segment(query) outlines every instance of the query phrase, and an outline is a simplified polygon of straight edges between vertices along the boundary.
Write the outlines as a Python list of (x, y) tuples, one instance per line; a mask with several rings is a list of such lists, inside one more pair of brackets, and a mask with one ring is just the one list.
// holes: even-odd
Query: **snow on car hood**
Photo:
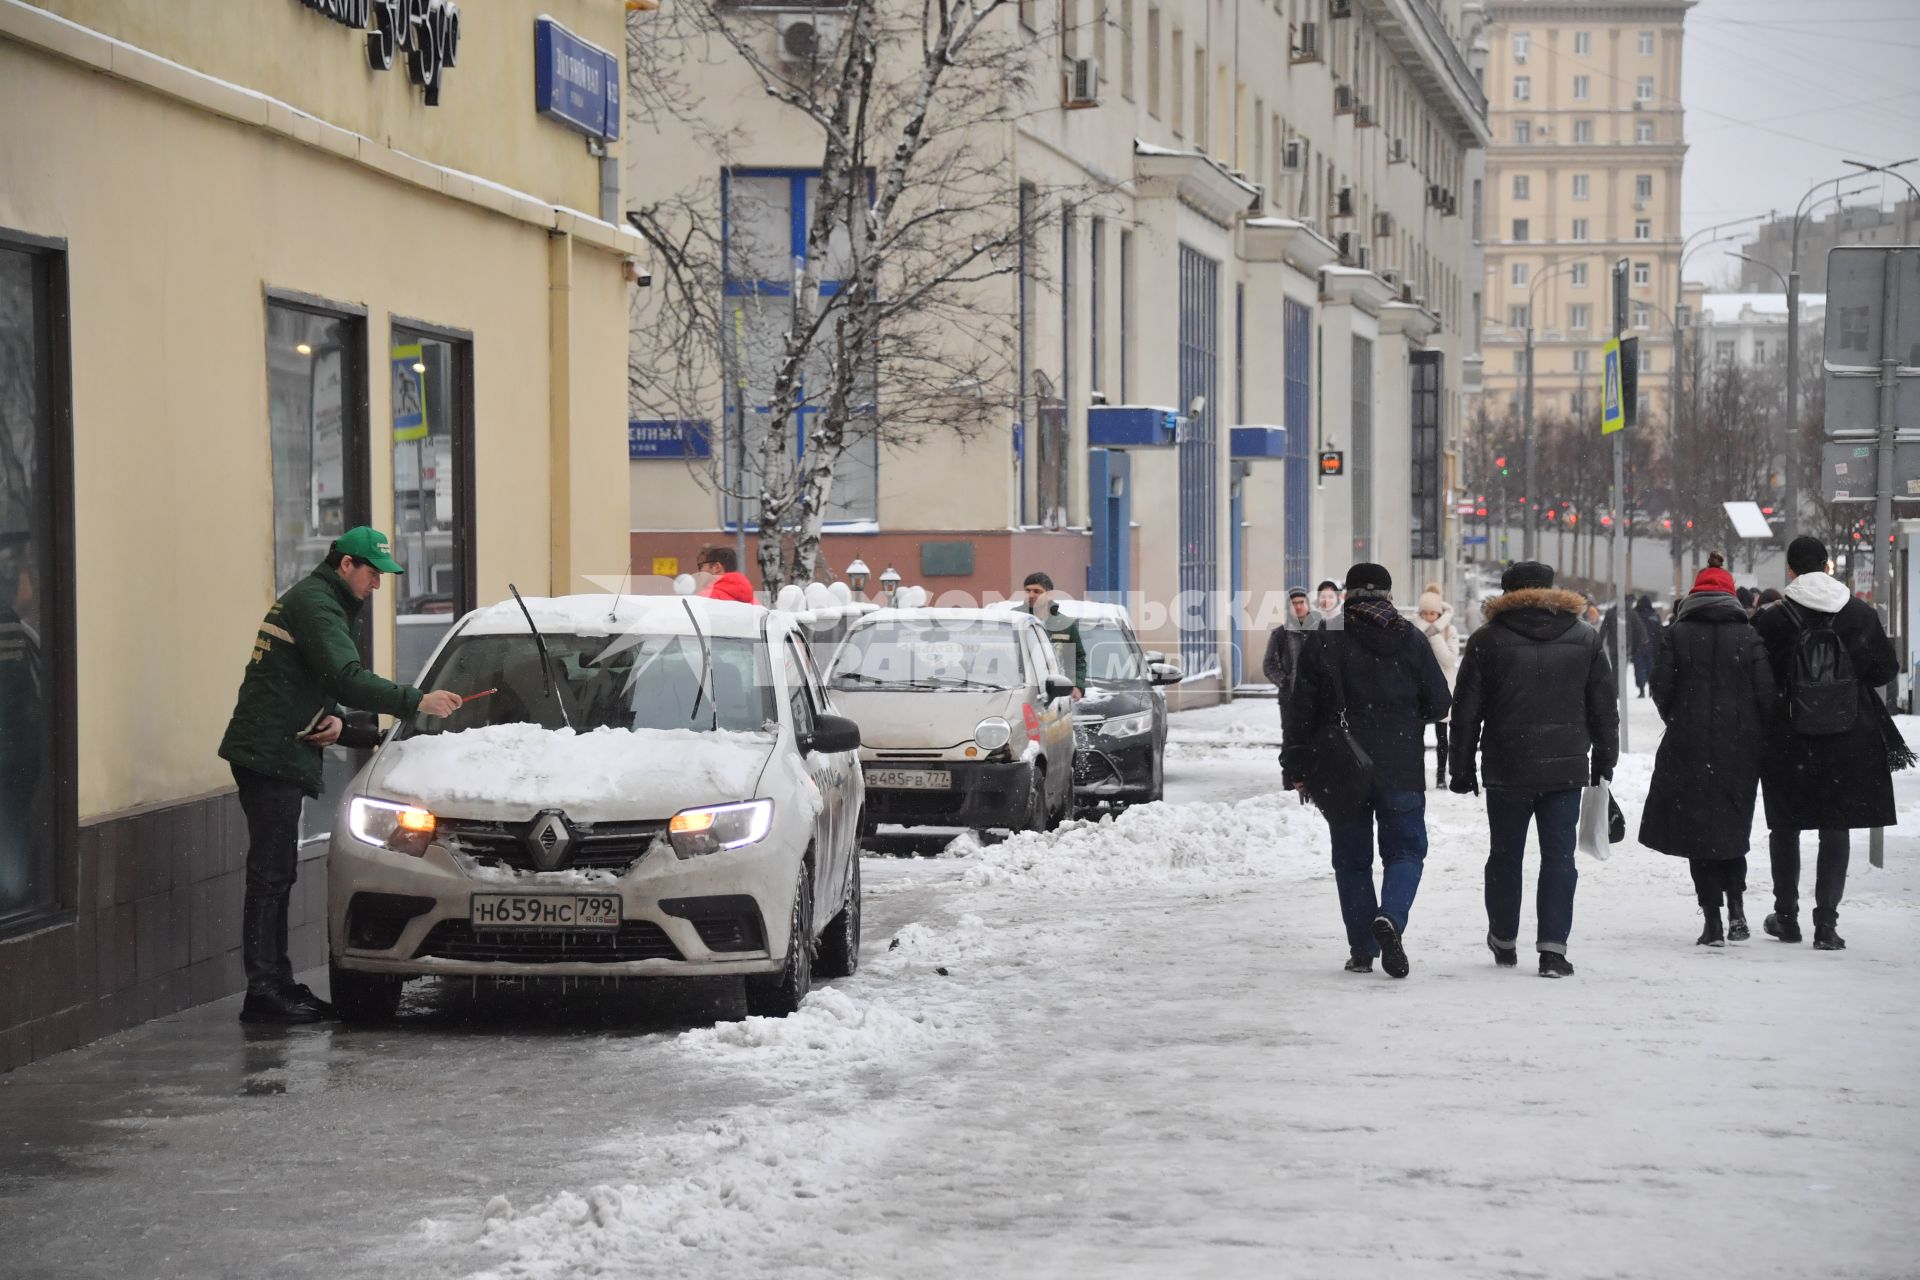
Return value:
[[(601, 728), (585, 732), (514, 723), (400, 740), (386, 747), (372, 764), (363, 788), (369, 795), (419, 804), (447, 816), (517, 820), (544, 809), (559, 809), (582, 821), (659, 819), (692, 805), (749, 799), (767, 791), (761, 773), (777, 740), (771, 733)], [(803, 771), (789, 758), (783, 774)], [(802, 784), (800, 794), (814, 791)]]

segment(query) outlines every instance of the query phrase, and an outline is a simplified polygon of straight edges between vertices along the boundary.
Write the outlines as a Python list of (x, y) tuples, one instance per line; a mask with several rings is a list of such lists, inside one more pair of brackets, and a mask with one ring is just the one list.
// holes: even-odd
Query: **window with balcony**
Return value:
[(1585, 218), (1574, 218), (1572, 224), (1571, 239), (1576, 242), (1586, 242), (1589, 238), (1589, 220)]
[(1513, 83), (1513, 91), (1512, 96), (1514, 101), (1529, 101), (1531, 97), (1531, 91), (1530, 76), (1515, 76)]
[(1530, 198), (1530, 175), (1524, 174), (1514, 174), (1513, 179), (1513, 199), (1518, 200), (1526, 200)]
[(1590, 118), (1573, 121), (1573, 142), (1577, 144), (1591, 144), (1594, 139), (1594, 123)]
[(1529, 232), (1529, 220), (1524, 218), (1512, 220), (1512, 234), (1511, 239), (1516, 242), (1526, 242), (1530, 239)]
[(1572, 89), (1572, 96), (1575, 101), (1588, 101), (1591, 97), (1591, 77), (1586, 75), (1578, 75), (1573, 78)]
[(1646, 286), (1651, 284), (1651, 264), (1647, 262), (1634, 262), (1632, 269), (1632, 283), (1637, 286)]
[(1591, 179), (1589, 174), (1575, 174), (1572, 178), (1572, 199), (1584, 201), (1590, 198)]

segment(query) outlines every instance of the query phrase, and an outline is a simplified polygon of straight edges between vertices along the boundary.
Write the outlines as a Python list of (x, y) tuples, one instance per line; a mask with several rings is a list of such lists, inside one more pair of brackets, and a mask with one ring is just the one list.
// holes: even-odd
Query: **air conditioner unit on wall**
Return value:
[(1101, 80), (1099, 63), (1096, 59), (1088, 58), (1073, 59), (1070, 68), (1064, 73), (1064, 106), (1069, 109), (1081, 109), (1098, 106)]
[(783, 13), (778, 15), (778, 54), (781, 61), (792, 64), (816, 65), (828, 58), (840, 40), (841, 20), (838, 15), (810, 13)]

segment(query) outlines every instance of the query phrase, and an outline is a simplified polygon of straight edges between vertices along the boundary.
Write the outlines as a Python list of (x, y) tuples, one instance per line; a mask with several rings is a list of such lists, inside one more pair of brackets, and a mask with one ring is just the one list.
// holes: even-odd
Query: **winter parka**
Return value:
[(1797, 735), (1785, 714), (1775, 718), (1761, 767), (1767, 826), (1773, 831), (1864, 828), (1895, 825), (1896, 816), (1886, 742), (1885, 714), (1874, 691), (1897, 675), (1900, 663), (1873, 607), (1852, 596), (1845, 586), (1824, 573), (1802, 575), (1787, 586), (1786, 600), (1760, 611), (1751, 624), (1765, 644), (1782, 697), (1787, 696), (1796, 641), (1803, 625), (1832, 626), (1845, 647), (1859, 683), (1860, 711), (1852, 731), (1826, 738)]
[(1442, 603), (1439, 618), (1432, 622), (1416, 621), (1414, 625), (1420, 629), (1431, 647), (1437, 663), (1451, 690), (1456, 680), (1461, 658), (1461, 644), (1458, 631), (1454, 624), (1454, 611), (1451, 604)]
[(365, 603), (354, 597), (334, 570), (322, 565), (283, 594), (269, 609), (259, 627), (233, 713), (218, 752), (221, 758), (255, 772), (300, 785), (309, 797), (321, 794), (323, 750), (303, 739), (325, 716), (339, 714), (342, 706), (399, 717), (414, 715), (423, 694), (418, 688), (389, 681), (364, 668), (351, 629)]
[(1022, 607), (1040, 620), (1054, 648), (1055, 655), (1062, 672), (1070, 675), (1076, 687), (1084, 691), (1087, 687), (1089, 666), (1086, 647), (1076, 619), (1062, 612), (1058, 602), (1050, 602), (1046, 613), (1034, 613), (1030, 606)]
[(1618, 709), (1610, 666), (1597, 631), (1580, 619), (1588, 604), (1580, 594), (1548, 587), (1508, 591), (1484, 602), (1486, 623), (1469, 637), (1455, 685), (1449, 772), (1456, 780), (1481, 781), (1486, 787), (1536, 793), (1586, 787), (1595, 773), (1611, 774), (1618, 756)]
[(1663, 853), (1687, 858), (1731, 859), (1747, 854), (1765, 741), (1778, 707), (1775, 677), (1764, 646), (1735, 597), (1723, 593), (1695, 592), (1681, 601), (1672, 624), (1656, 634), (1650, 692), (1665, 725), (1640, 826), (1639, 842)]
[(1336, 672), (1342, 683), (1349, 729), (1373, 762), (1375, 784), (1391, 790), (1422, 791), (1425, 786), (1424, 726), (1447, 716), (1452, 698), (1426, 638), (1402, 618), (1387, 627), (1350, 611), (1342, 630), (1314, 632), (1303, 650), (1284, 718), (1283, 775), (1289, 788), (1309, 774), (1314, 734), (1337, 715)]
[(1283, 711), (1290, 695), (1298, 669), (1300, 654), (1312, 634), (1323, 628), (1318, 614), (1310, 612), (1305, 620), (1296, 620), (1290, 616), (1285, 624), (1271, 631), (1263, 662), (1263, 672), (1276, 689)]

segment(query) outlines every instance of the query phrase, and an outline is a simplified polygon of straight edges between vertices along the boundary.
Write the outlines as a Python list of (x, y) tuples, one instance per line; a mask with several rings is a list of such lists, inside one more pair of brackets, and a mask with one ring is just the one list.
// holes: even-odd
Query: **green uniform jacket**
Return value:
[(269, 610), (261, 623), (232, 716), (219, 749), (222, 759), (264, 775), (299, 784), (310, 797), (322, 792), (322, 748), (303, 741), (301, 736), (342, 706), (400, 717), (414, 715), (423, 694), (420, 689), (388, 681), (363, 667), (350, 627), (365, 602), (354, 598), (335, 571), (322, 565), (287, 591)]
[(1083, 690), (1087, 688), (1088, 670), (1087, 652), (1076, 619), (1062, 613), (1058, 603), (1050, 603), (1047, 614), (1036, 614), (1047, 632), (1062, 671), (1071, 674), (1076, 688)]

